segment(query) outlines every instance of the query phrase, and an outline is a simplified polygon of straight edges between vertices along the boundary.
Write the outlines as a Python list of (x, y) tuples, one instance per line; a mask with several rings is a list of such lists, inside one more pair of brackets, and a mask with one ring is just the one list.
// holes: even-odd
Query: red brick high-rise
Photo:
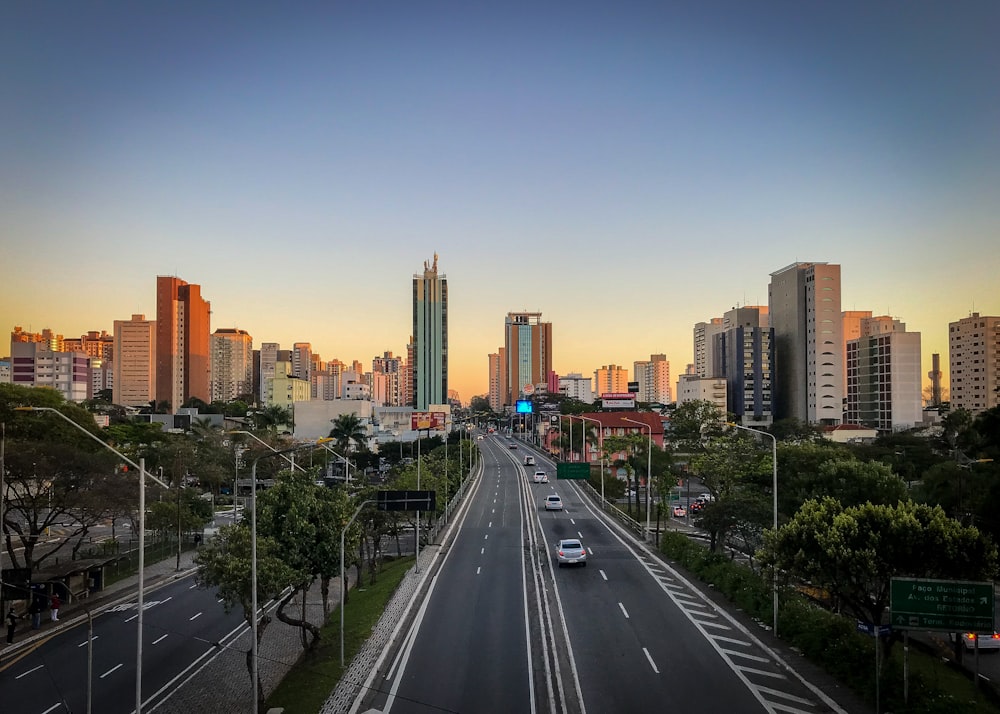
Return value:
[(210, 303), (202, 298), (199, 285), (191, 284), (173, 276), (157, 276), (156, 315), (156, 402), (169, 402), (172, 411), (176, 411), (189, 398), (196, 397), (206, 402), (211, 402), (210, 377)]

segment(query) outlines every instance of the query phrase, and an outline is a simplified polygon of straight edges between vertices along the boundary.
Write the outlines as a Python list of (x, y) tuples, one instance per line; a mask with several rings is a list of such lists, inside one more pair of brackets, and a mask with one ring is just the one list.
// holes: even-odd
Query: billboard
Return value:
[(635, 394), (629, 393), (602, 393), (601, 398), (602, 408), (612, 408), (635, 409)]
[(413, 412), (411, 415), (411, 430), (444, 430), (446, 427), (446, 412)]
[(516, 400), (516, 413), (532, 413), (532, 402), (529, 400)]

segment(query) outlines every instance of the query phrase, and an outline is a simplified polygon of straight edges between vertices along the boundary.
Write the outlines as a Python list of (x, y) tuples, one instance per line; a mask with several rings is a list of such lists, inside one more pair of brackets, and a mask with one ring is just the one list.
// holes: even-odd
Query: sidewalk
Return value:
[[(252, 708), (252, 686), (246, 663), (251, 644), (250, 631), (246, 630), (220, 647), (208, 648), (202, 659), (174, 684), (174, 690), (167, 699), (156, 707), (157, 712), (164, 714), (197, 714), (202, 712), (216, 714), (243, 714)], [(41, 626), (37, 631), (31, 628), (30, 618), (23, 617), (16, 631), (14, 645), (3, 644), (0, 650), (0, 665), (17, 656), (19, 652), (62, 629), (86, 623), (88, 607), (94, 617), (111, 606), (137, 598), (138, 575), (123, 579), (82, 601), (62, 605), (59, 622), (52, 622), (48, 610), (43, 615)], [(274, 690), (303, 652), (299, 630), (274, 618), (264, 631), (259, 650), (259, 674), (266, 696)], [(176, 558), (172, 557), (149, 566), (145, 570), (145, 589), (147, 598), (151, 591), (178, 578), (192, 576), (195, 569), (193, 559), (196, 551), (191, 550), (182, 554), (180, 571), (176, 570)], [(319, 583), (306, 594), (306, 617), (310, 622), (321, 624), (324, 615)], [(339, 602), (339, 579), (331, 581), (329, 597), (331, 608)], [(302, 610), (298, 596), (288, 607), (297, 616)], [(148, 697), (154, 693), (144, 688), (144, 694)]]

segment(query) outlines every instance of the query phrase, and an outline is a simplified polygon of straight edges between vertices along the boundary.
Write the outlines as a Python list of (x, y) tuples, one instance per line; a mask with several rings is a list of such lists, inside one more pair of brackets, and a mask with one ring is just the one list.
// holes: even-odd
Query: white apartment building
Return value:
[(721, 365), (716, 365), (713, 350), (714, 336), (721, 333), (724, 329), (723, 318), (717, 317), (705, 322), (696, 323), (693, 331), (694, 351), (694, 368), (697, 375), (704, 377), (714, 377), (720, 374)]
[(847, 366), (847, 406), (845, 422), (874, 428), (883, 433), (913, 428), (923, 422), (922, 398), (921, 333), (906, 332), (905, 324), (888, 316), (867, 317), (860, 320), (857, 338), (848, 341), (846, 346)]
[(727, 407), (727, 386), (725, 378), (717, 377), (702, 377), (696, 374), (686, 374), (679, 377), (677, 398), (676, 402), (677, 406), (692, 401), (709, 401), (717, 407), (721, 414), (725, 415)]
[(638, 402), (668, 404), (672, 403), (672, 386), (670, 374), (670, 364), (664, 354), (653, 354), (648, 361), (637, 361), (633, 364), (635, 380), (638, 384), (639, 390), (637, 396)]
[(253, 352), (252, 337), (244, 330), (236, 328), (219, 328), (210, 337), (210, 385), (211, 401), (227, 403), (235, 400), (242, 395), (251, 394), (253, 390)]
[(950, 402), (953, 409), (965, 409), (975, 415), (1000, 405), (1000, 334), (1000, 316), (982, 316), (974, 312), (968, 317), (949, 323), (949, 362)]
[(591, 379), (583, 377), (581, 373), (571, 373), (558, 379), (559, 392), (567, 397), (589, 404), (594, 403), (594, 396), (591, 384)]
[(259, 398), (262, 403), (267, 403), (267, 382), (275, 376), (275, 366), (278, 360), (278, 353), (280, 350), (280, 344), (271, 342), (262, 342), (259, 352), (259, 377), (260, 393)]
[(11, 342), (12, 383), (20, 386), (39, 387), (49, 387), (55, 389), (68, 401), (80, 402), (90, 397), (90, 357), (82, 352), (55, 352), (47, 349), (45, 342)]

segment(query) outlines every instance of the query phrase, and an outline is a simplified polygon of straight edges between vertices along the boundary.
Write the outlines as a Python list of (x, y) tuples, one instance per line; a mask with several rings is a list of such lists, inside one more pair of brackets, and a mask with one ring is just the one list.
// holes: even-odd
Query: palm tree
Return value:
[(271, 404), (255, 414), (255, 428), (262, 428), (271, 431), (276, 431), (278, 426), (283, 425), (290, 424), (292, 419), (290, 410), (279, 405)]
[(346, 454), (350, 449), (352, 442), (362, 447), (366, 444), (367, 433), (360, 419), (355, 413), (338, 416), (328, 436), (335, 439), (338, 448), (342, 454)]

